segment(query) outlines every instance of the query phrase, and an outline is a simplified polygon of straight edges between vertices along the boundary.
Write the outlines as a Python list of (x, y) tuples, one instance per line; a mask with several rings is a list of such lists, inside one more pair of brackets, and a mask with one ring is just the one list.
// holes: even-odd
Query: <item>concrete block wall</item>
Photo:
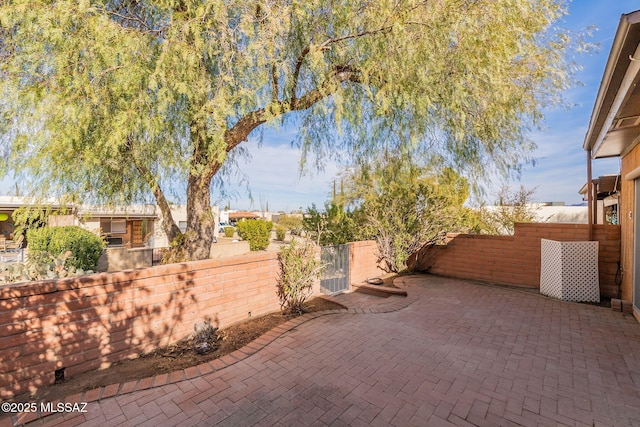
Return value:
[[(539, 288), (540, 273), (541, 243), (542, 238), (561, 241), (581, 241), (588, 240), (588, 226), (584, 224), (518, 223), (513, 236), (504, 236), (449, 234), (446, 245), (440, 246), (426, 247), (417, 254), (414, 264), (416, 269), (446, 276), (531, 288)], [(620, 256), (620, 226), (594, 225), (594, 237), (599, 243), (599, 278), (601, 295), (607, 297), (617, 297), (618, 289), (616, 278)]]
[(153, 248), (149, 247), (133, 248), (128, 248), (123, 247), (119, 248), (108, 248), (104, 250), (98, 262), (98, 271), (103, 272), (109, 272), (140, 268), (151, 267), (153, 263)]

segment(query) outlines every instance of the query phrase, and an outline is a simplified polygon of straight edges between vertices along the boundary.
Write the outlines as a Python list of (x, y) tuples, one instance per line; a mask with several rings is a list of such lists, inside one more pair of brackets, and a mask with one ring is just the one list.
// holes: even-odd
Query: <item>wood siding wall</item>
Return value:
[(634, 180), (628, 181), (625, 178), (626, 175), (640, 165), (640, 144), (622, 158), (621, 174), (622, 178), (621, 198), (619, 214), (621, 229), (621, 259), (623, 272), (622, 289), (622, 299), (631, 300), (633, 292), (633, 265), (634, 243), (634, 219), (640, 212), (635, 212), (635, 195)]

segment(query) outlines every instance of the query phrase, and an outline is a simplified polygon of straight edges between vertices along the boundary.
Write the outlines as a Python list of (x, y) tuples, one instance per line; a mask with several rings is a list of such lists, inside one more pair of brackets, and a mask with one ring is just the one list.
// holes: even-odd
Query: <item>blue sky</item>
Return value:
[[(580, 30), (592, 25), (598, 27), (590, 41), (600, 44), (597, 52), (582, 55), (576, 59), (583, 69), (577, 73), (577, 79), (584, 84), (565, 93), (567, 100), (576, 105), (568, 111), (561, 109), (546, 112), (545, 128), (531, 135), (539, 148), (532, 154), (537, 160), (536, 166), (526, 166), (519, 181), (513, 181), (509, 184), (514, 188), (521, 184), (528, 188), (536, 188), (534, 199), (538, 201), (559, 201), (568, 204), (582, 203), (578, 190), (586, 181), (586, 153), (581, 149), (597, 92), (616, 29), (621, 15), (640, 8), (640, 0), (575, 0), (571, 3), (569, 14), (560, 25), (571, 30)], [(240, 161), (239, 166), (251, 189), (252, 200), (244, 189), (236, 189), (236, 199), (216, 201), (223, 206), (229, 201), (233, 209), (262, 209), (268, 204), (269, 209), (289, 211), (310, 206), (313, 202), (322, 207), (329, 194), (333, 180), (340, 168), (334, 163), (329, 161), (322, 172), (309, 171), (303, 176), (299, 175), (300, 152), (291, 146), (295, 130), (284, 127), (281, 131), (266, 130), (262, 145), (252, 138), (245, 145), (251, 155), (250, 159)], [(619, 158), (593, 161), (593, 176), (620, 172)], [(9, 180), (0, 181), (0, 195), (11, 194), (13, 186)], [(486, 196), (487, 202), (492, 202), (491, 189)], [(217, 199), (214, 191), (213, 200)]]

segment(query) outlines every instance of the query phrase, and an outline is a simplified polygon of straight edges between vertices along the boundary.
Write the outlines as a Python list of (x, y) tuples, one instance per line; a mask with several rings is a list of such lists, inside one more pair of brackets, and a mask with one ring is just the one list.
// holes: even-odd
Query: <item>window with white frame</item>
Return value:
[(122, 219), (101, 219), (100, 223), (100, 227), (102, 231), (102, 233), (107, 234), (126, 234), (127, 231), (126, 226), (126, 220)]

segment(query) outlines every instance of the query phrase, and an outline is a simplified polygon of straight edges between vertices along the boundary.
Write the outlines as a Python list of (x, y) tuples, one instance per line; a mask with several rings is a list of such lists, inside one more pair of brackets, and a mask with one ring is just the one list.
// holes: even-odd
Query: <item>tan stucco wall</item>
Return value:
[(99, 260), (98, 265), (98, 271), (103, 272), (111, 272), (148, 267), (152, 267), (152, 248), (136, 248), (132, 249), (124, 248), (109, 248), (104, 251)]

